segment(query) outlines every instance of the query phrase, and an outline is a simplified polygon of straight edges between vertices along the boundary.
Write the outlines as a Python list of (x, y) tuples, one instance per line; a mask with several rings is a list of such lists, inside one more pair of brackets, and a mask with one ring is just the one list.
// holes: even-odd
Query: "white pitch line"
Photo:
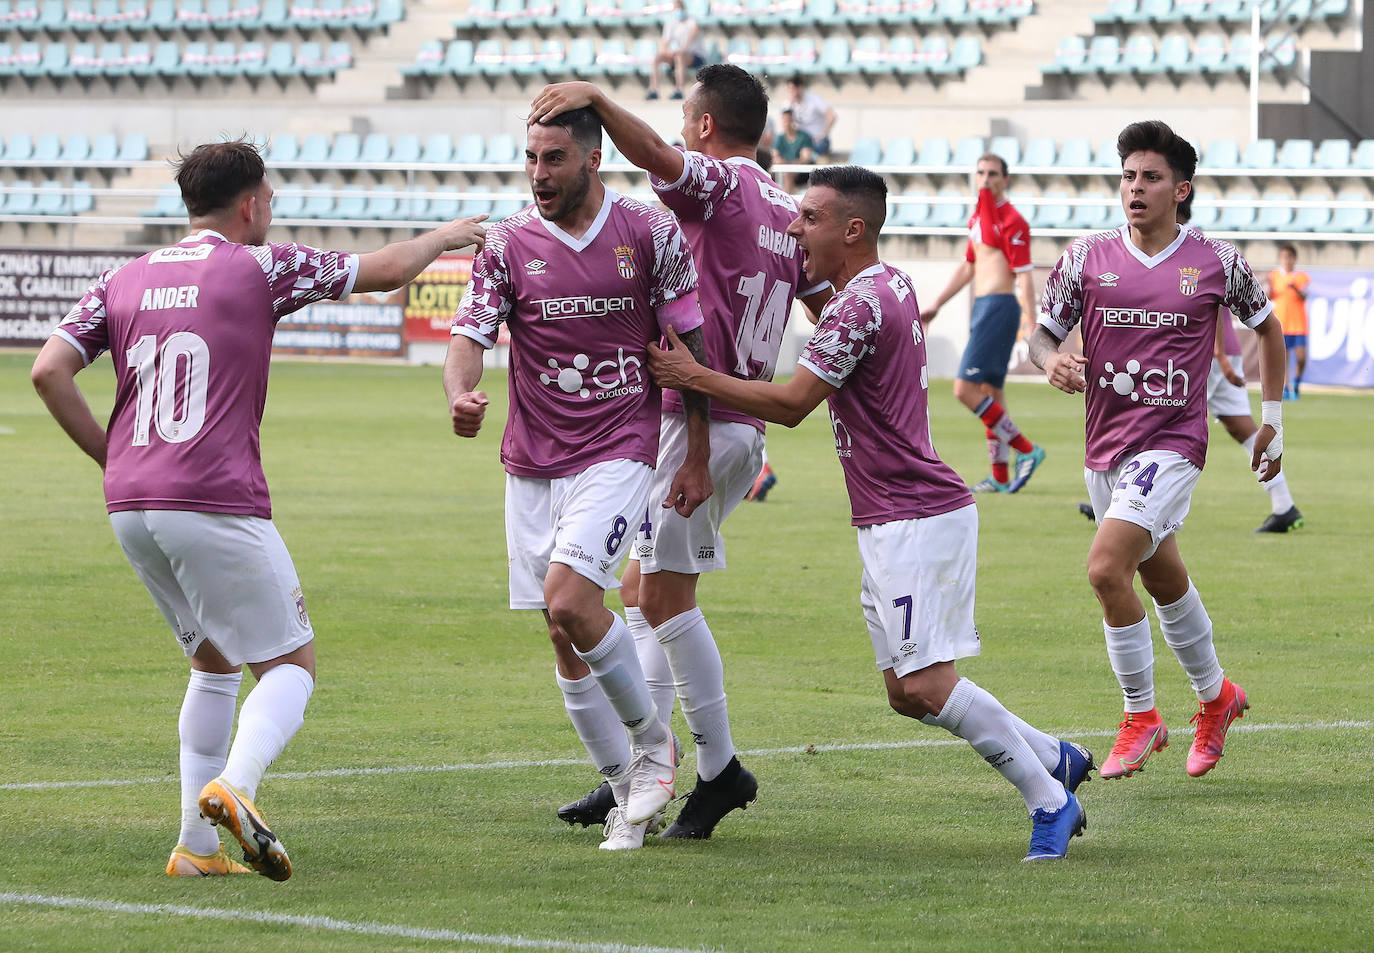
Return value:
[[(442, 773), (587, 765), (586, 758), (560, 758), (537, 760), (514, 760), (427, 765), (404, 765), (326, 769), (311, 771), (269, 773), (265, 778), (273, 780), (299, 780), (340, 777)], [(966, 745), (963, 740), (938, 738), (886, 742), (819, 744), (770, 748), (741, 749), (738, 754), (757, 757), (873, 750), (878, 751)], [(56, 781), (13, 782), (0, 784), (0, 790), (48, 790), (180, 783), (176, 776)], [(1352, 730), (1374, 728), (1374, 721), (1341, 720), (1332, 722), (1233, 724), (1230, 731), (1240, 732)], [(1056, 736), (1063, 738), (1115, 737), (1115, 729), (1068, 730)], [(1172, 730), (1175, 735), (1192, 735), (1193, 728), (1189, 726)]]
[(141, 904), (67, 896), (56, 896), (28, 893), (0, 892), (0, 904), (8, 904), (140, 915), (167, 916), (299, 927), (341, 933), (533, 950), (567, 951), (571, 953), (704, 953), (703, 949), (695, 949), (557, 940), (380, 923), (369, 921), (348, 921), (317, 915), (298, 915), (238, 909), (234, 910), (165, 904)]

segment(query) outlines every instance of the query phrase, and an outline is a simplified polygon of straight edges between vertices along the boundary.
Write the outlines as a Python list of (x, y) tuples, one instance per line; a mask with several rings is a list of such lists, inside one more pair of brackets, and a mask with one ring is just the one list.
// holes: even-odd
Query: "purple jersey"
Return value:
[[(1228, 309), (1224, 308), (1220, 311), (1219, 320), (1222, 324), (1224, 353), (1229, 356), (1240, 355), (1242, 350), (1238, 335), (1235, 329), (1234, 317)], [(1193, 230), (1201, 237), (1205, 234), (1202, 229), (1197, 226), (1189, 224), (1181, 227)]]
[(856, 275), (824, 308), (814, 332), (803, 351), (799, 364), (838, 389), (828, 399), (832, 427), (851, 502), (853, 525), (860, 526), (939, 515), (972, 503), (972, 496), (962, 480), (938, 456), (930, 437), (926, 345), (911, 280), (905, 273), (880, 263)]
[(656, 465), (662, 398), (647, 369), (647, 349), (670, 323), (680, 334), (702, 326), (696, 295), (697, 276), (689, 246), (672, 215), (608, 190), (599, 215), (583, 237), (576, 239), (529, 207), (487, 230), (485, 249), (474, 259), (471, 278), (454, 318), (452, 332), (493, 347), (502, 321), (510, 332), (509, 415), (501, 449), (502, 464), (513, 475), (548, 479), (575, 474), (602, 460), (625, 459)]
[(1206, 238), (1191, 229), (1181, 230), (1169, 247), (1150, 259), (1130, 241), (1128, 226), (1075, 239), (1060, 259), (1046, 283), (1039, 322), (1062, 341), (1074, 326), (1081, 323), (1086, 382), (1086, 467), (1106, 472), (1127, 456), (1145, 450), (1172, 450), (1200, 467), (1204, 466), (1208, 430), (1206, 383), (1213, 355), (1218, 309), (1226, 306), (1249, 327), (1258, 327), (1273, 309), (1248, 264), (1228, 242)]
[[(828, 285), (808, 283), (802, 271), (802, 252), (786, 230), (797, 214), (797, 203), (754, 162), (741, 156), (722, 160), (694, 152), (685, 152), (683, 174), (672, 184), (650, 176), (651, 184), (663, 203), (678, 216), (700, 273), (699, 296), (704, 319), (703, 334), (708, 365), (738, 378), (772, 380), (794, 297), (810, 295)], [(748, 423), (763, 431), (763, 421), (716, 402), (710, 410), (714, 419)], [(675, 390), (664, 391), (663, 411), (682, 413), (681, 395)]]
[(359, 268), (356, 256), (289, 243), (244, 247), (212, 231), (204, 230), (171, 247), (159, 249), (101, 276), (54, 332), (80, 350), (87, 364), (106, 350), (111, 351), (118, 384), (107, 434), (107, 462), (104, 481), (108, 510), (169, 509), (271, 517), (270, 499), (260, 460), (259, 427), (265, 403), (273, 332), (278, 319), (314, 301), (344, 297), (351, 291)]

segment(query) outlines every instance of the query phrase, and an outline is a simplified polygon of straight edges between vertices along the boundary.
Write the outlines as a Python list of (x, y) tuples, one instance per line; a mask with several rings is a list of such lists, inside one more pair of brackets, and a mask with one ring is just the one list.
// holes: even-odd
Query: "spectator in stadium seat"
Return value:
[(784, 106), (791, 109), (798, 127), (809, 135), (813, 141), (816, 158), (822, 158), (831, 152), (831, 131), (837, 119), (835, 111), (816, 93), (807, 91), (805, 78), (800, 74), (795, 74), (787, 80), (787, 98)]
[[(36, 358), (31, 379), (50, 412), (76, 444), (101, 466), (111, 525), (126, 555), (190, 661), (191, 674), (180, 712), (181, 835), (165, 869), (169, 876), (199, 877), (250, 872), (226, 855), (214, 825), (224, 825), (238, 840), (251, 867), (278, 882), (291, 876), (291, 861), (253, 804), (264, 773), (299, 729), (316, 682), (313, 632), (292, 560), (271, 519), (271, 504), (259, 454), (259, 426), (266, 398), (273, 335), (279, 319), (315, 301), (402, 287), (442, 252), (483, 242), (482, 216), (449, 222), (425, 234), (364, 255), (325, 251), (290, 242), (267, 243), (273, 193), (261, 155), (251, 141), (202, 144), (179, 161), (176, 178), (190, 218), (191, 235), (102, 275), (56, 329)], [(108, 431), (96, 420), (74, 380), (77, 373), (108, 349), (118, 384)], [(258, 679), (245, 699), (230, 743), (243, 665)]]
[(682, 99), (688, 69), (695, 69), (704, 64), (704, 55), (701, 43), (699, 25), (686, 9), (682, 0), (675, 0), (664, 24), (659, 48), (650, 72), (650, 90), (646, 98), (653, 100), (660, 98), (660, 72), (665, 65), (673, 69), (675, 87), (672, 99)]
[[(783, 163), (810, 163), (815, 161), (816, 155), (815, 142), (809, 134), (798, 127), (794, 108), (788, 107), (781, 111), (781, 130), (774, 140), (773, 147), (778, 159)], [(780, 183), (791, 193), (806, 183), (806, 174), (784, 173)]]
[[(976, 205), (968, 225), (970, 234), (964, 258), (943, 290), (923, 313), (923, 321), (929, 325), (946, 302), (972, 281), (974, 296), (967, 344), (954, 385), (954, 396), (984, 423), (991, 469), (990, 475), (972, 487), (973, 492), (1019, 492), (1043, 460), (1046, 453), (1023, 434), (1007, 412), (1004, 385), (1009, 361), (1023, 318), (1033, 314), (1034, 298), (1029, 225), (1005, 196), (1009, 178), (1005, 159), (990, 153), (979, 158), (975, 169)], [(1018, 452), (1014, 470), (1009, 462), (1012, 448)]]

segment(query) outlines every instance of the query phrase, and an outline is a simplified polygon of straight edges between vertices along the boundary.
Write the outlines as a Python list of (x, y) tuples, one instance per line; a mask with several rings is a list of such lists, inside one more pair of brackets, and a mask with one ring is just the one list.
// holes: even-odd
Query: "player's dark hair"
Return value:
[(1196, 193), (1190, 189), (1188, 196), (1176, 207), (1176, 220), (1180, 223), (1186, 224), (1191, 221), (1193, 201)]
[(766, 172), (771, 173), (771, 169), (774, 161), (773, 151), (769, 148), (759, 146), (756, 150), (755, 162)]
[(1295, 246), (1288, 243), (1279, 245), (1278, 252), (1280, 253), (1287, 252), (1293, 255), (1295, 261), (1297, 257), (1297, 251)]
[(1187, 140), (1178, 135), (1164, 122), (1157, 120), (1149, 120), (1130, 124), (1122, 130), (1117, 139), (1117, 150), (1119, 158), (1123, 163), (1131, 155), (1138, 152), (1154, 152), (1164, 156), (1177, 181), (1191, 181), (1196, 171), (1198, 157), (1195, 149)]
[(602, 144), (602, 125), (598, 114), (590, 107), (583, 107), (540, 120), (538, 124), (545, 126), (557, 126), (567, 128), (572, 139), (587, 153), (594, 149), (600, 148)]
[(265, 165), (258, 147), (246, 138), (201, 144), (188, 154), (179, 152), (177, 160), (173, 163), (182, 198), (191, 218), (200, 217), (228, 207), (246, 191), (259, 187), (266, 175)]
[(735, 146), (754, 146), (759, 142), (767, 122), (769, 98), (761, 82), (753, 75), (735, 65), (720, 63), (702, 67), (695, 76), (701, 88), (697, 94), (698, 105), (702, 113), (709, 113), (726, 141)]
[(861, 218), (876, 242), (885, 221), (888, 189), (883, 178), (871, 170), (856, 165), (833, 165), (819, 168), (810, 173), (809, 182), (810, 187), (826, 187), (832, 189), (844, 198), (853, 217)]
[(985, 161), (997, 161), (1000, 165), (1002, 174), (1005, 178), (1009, 173), (1007, 162), (1002, 156), (994, 153), (988, 152), (979, 157), (976, 164), (980, 164)]

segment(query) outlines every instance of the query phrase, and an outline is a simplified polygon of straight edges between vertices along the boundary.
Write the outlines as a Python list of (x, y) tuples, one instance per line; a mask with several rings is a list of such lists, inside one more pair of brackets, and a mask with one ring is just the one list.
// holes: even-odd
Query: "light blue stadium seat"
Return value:
[(64, 215), (69, 214), (70, 210), (69, 196), (60, 191), (63, 187), (62, 182), (52, 181), (44, 181), (39, 186), (39, 191), (32, 210), (34, 214), (47, 215)]
[(418, 136), (413, 134), (402, 134), (392, 144), (390, 161), (400, 163), (414, 163), (420, 161), (421, 151), (421, 144)]
[(150, 67), (150, 74), (166, 77), (175, 76), (181, 74), (180, 57), (180, 47), (176, 41), (160, 41), (154, 49), (153, 61)]
[(438, 164), (452, 162), (454, 153), (454, 144), (450, 135), (446, 133), (434, 133), (427, 138), (420, 161), (426, 163), (434, 163)]
[(1121, 58), (1121, 45), (1119, 40), (1115, 35), (1093, 36), (1085, 63), (1081, 70), (1085, 72), (1114, 72), (1118, 70)]
[(597, 70), (595, 42), (589, 37), (576, 37), (569, 42), (567, 52), (566, 68), (572, 75), (584, 79), (595, 74)]
[(1153, 23), (1164, 23), (1175, 22), (1180, 18), (1175, 7), (1175, 0), (1141, 0), (1139, 11), (1141, 19)]
[(493, 205), (492, 200), (483, 198), (467, 198), (462, 201), (457, 217), (470, 217), (485, 214), (489, 216)]
[(815, 72), (819, 59), (819, 52), (815, 39), (808, 37), (792, 37), (787, 43), (785, 58), (782, 68), (786, 70), (807, 73)]
[(1046, 202), (1038, 207), (1036, 215), (1036, 226), (1042, 228), (1068, 228), (1074, 217), (1074, 208), (1068, 204), (1069, 196), (1062, 193), (1048, 193), (1043, 197)]
[(390, 139), (387, 135), (380, 133), (371, 133), (364, 139), (358, 161), (365, 163), (381, 163), (390, 161), (392, 148)]
[(174, 29), (176, 24), (176, 11), (175, 0), (152, 0), (148, 8), (148, 14), (144, 23), (146, 28), (165, 32)]
[[(1350, 233), (1366, 231), (1370, 220), (1368, 209), (1355, 207), (1333, 208), (1329, 229), (1338, 233)], [(1352, 186), (1341, 190), (1337, 196), (1337, 201), (1348, 202), (1368, 201), (1368, 194), (1361, 189)]]
[(1122, 71), (1146, 74), (1160, 71), (1157, 62), (1157, 49), (1154, 41), (1150, 36), (1136, 35), (1129, 38), (1122, 51), (1119, 67)]
[(559, 0), (554, 22), (562, 25), (574, 32), (591, 25), (591, 18), (587, 16), (585, 0)]
[(290, 20), (290, 13), (286, 0), (262, 0), (259, 22), (260, 28), (278, 32), (285, 30)]
[(329, 72), (323, 47), (321, 43), (313, 41), (308, 41), (301, 44), (295, 49), (293, 59), (293, 72), (310, 77), (323, 77)]
[(277, 41), (272, 43), (268, 50), (267, 60), (264, 71), (269, 74), (279, 76), (289, 76), (295, 72), (295, 53), (289, 41)]
[(987, 151), (1002, 157), (1008, 166), (1014, 168), (1020, 164), (1021, 153), (1019, 140), (1013, 136), (995, 136), (990, 139)]
[(1285, 231), (1289, 229), (1293, 220), (1294, 213), (1291, 206), (1267, 206), (1259, 209), (1253, 227), (1261, 231)]
[(963, 193), (950, 190), (942, 190), (941, 197), (952, 200), (939, 203), (933, 203), (930, 217), (927, 224), (936, 227), (962, 227), (967, 223), (969, 210), (967, 198)]
[(1326, 230), (1329, 226), (1332, 216), (1332, 209), (1324, 205), (1302, 206), (1295, 210), (1290, 228), (1295, 231), (1310, 232), (1317, 232)]
[(1050, 168), (1056, 165), (1055, 144), (1052, 139), (1045, 137), (1035, 137), (1028, 140), (1026, 148), (1018, 164), (1023, 167), (1038, 168)]
[(152, 45), (144, 40), (130, 43), (125, 54), (125, 71), (128, 75), (139, 76), (151, 75), (153, 62)]
[(492, 205), (490, 214), (492, 221), (499, 221), (517, 213), (529, 203), (527, 190), (519, 186), (505, 186), (497, 191), (504, 193), (509, 193), (509, 197), (496, 200)]
[(493, 136), (488, 140), (483, 158), (484, 164), (497, 164), (514, 163), (518, 161), (521, 154), (521, 150), (513, 136), (508, 134), (499, 134)]
[(428, 217), (433, 220), (448, 221), (458, 217), (461, 206), (460, 199), (444, 196), (432, 198), (428, 210)]
[(504, 49), (501, 41), (497, 39), (484, 39), (477, 43), (474, 50), (473, 63), (473, 68), (476, 73), (484, 75), (503, 73), (506, 69)]
[(345, 40), (338, 40), (331, 43), (325, 52), (325, 71), (327, 75), (332, 76), (337, 72), (351, 68), (354, 62), (352, 44)]
[(316, 166), (323, 166), (328, 161), (329, 149), (329, 138), (323, 134), (310, 134), (303, 139), (296, 161)]
[(466, 133), (457, 140), (450, 160), (444, 160), (465, 165), (474, 165), (482, 163), (485, 150), (485, 141), (481, 133)]
[[(1192, 56), (1192, 66), (1200, 72), (1218, 73), (1235, 69), (1232, 59), (1232, 53), (1225, 35), (1220, 33), (1200, 33), (1196, 41)], [(1241, 68), (1248, 69), (1248, 63)]]
[(1211, 142), (1204, 152), (1201, 165), (1210, 170), (1239, 168), (1241, 164), (1240, 147), (1234, 140), (1226, 139), (1222, 139)]
[(296, 161), (300, 148), (298, 139), (294, 134), (284, 133), (273, 137), (267, 156), (267, 165), (271, 166), (278, 163)]
[(843, 36), (832, 35), (825, 38), (822, 42), (819, 60), (816, 71), (834, 76), (843, 76), (857, 71), (850, 58), (851, 46), (849, 39)]
[(1115, 139), (1108, 139), (1100, 142), (1094, 153), (1094, 165), (1100, 168), (1107, 168), (1117, 170), (1121, 169), (1121, 160), (1118, 155)]
[(329, 153), (328, 160), (329, 164), (346, 165), (351, 165), (357, 162), (361, 154), (361, 138), (355, 133), (340, 133), (334, 137)]
[(1218, 221), (1220, 213), (1216, 206), (1209, 202), (1202, 204), (1195, 204), (1192, 211), (1192, 224), (1205, 231), (1212, 229)]
[(68, 197), (71, 214), (84, 214), (91, 211), (94, 207), (94, 193), (89, 183), (81, 180), (75, 180), (70, 187), (74, 190)]
[(897, 137), (888, 141), (883, 151), (879, 164), (886, 167), (915, 165), (916, 161), (916, 149), (914, 141), (909, 137)]
[(304, 217), (304, 208), (306, 196), (303, 188), (297, 185), (283, 185), (274, 192), (272, 203), (274, 217), (284, 219), (295, 219)]
[(951, 50), (951, 71), (961, 73), (978, 66), (983, 62), (983, 55), (981, 41), (975, 36), (961, 36), (955, 40)]
[(38, 74), (61, 78), (74, 74), (69, 62), (67, 45), (59, 43), (51, 43), (44, 49), (42, 59), (38, 69)]
[(1314, 162), (1314, 146), (1310, 139), (1289, 139), (1283, 143), (1277, 154), (1276, 161), (1277, 167), (1285, 169), (1298, 170), (1310, 169)]
[(881, 163), (882, 147), (878, 139), (870, 137), (865, 137), (857, 140), (852, 148), (850, 156), (850, 163), (856, 165), (870, 167)]
[(366, 217), (364, 214), (369, 200), (362, 194), (364, 187), (360, 185), (345, 185), (341, 190), (342, 194), (337, 197), (333, 216), (341, 219), (356, 220)]
[(1355, 167), (1361, 169), (1374, 169), (1374, 139), (1363, 139), (1356, 146), (1352, 154), (1351, 164)]
[[(138, 213), (140, 217), (169, 217), (185, 215), (185, 211), (178, 188), (173, 185), (164, 185), (159, 188), (157, 197), (152, 205), (142, 209)], [(273, 201), (274, 213), (276, 208), (276, 201), (275, 196)]]
[(1191, 41), (1187, 34), (1171, 33), (1161, 38), (1158, 51), (1157, 64), (1160, 71), (1178, 74), (1192, 73), (1196, 71), (1192, 58)]
[(1208, 16), (1214, 21), (1224, 23), (1248, 23), (1250, 19), (1250, 0), (1211, 0), (1207, 8)]
[(1058, 164), (1063, 167), (1070, 168), (1085, 168), (1094, 166), (1091, 142), (1085, 138), (1077, 137), (1065, 140), (1061, 145), (1058, 158)]
[(530, 74), (536, 70), (534, 41), (523, 39), (510, 41), (505, 48), (500, 72), (514, 73), (524, 75)]
[(6, 206), (6, 210), (8, 214), (18, 215), (33, 214), (37, 198), (31, 181), (23, 179), (13, 181), (10, 186), (14, 191), (10, 192)]
[(921, 42), (920, 50), (921, 62), (924, 72), (935, 74), (944, 74), (956, 72), (948, 40), (942, 36), (927, 36)]
[(39, 136), (35, 141), (32, 158), (36, 164), (46, 164), (57, 160), (61, 153), (61, 138), (56, 134), (47, 133)]
[(1110, 227), (1112, 208), (1102, 204), (1088, 204), (1071, 207), (1071, 214), (1067, 227), (1089, 232), (1093, 232), (1105, 230)]
[(66, 29), (76, 33), (84, 33), (96, 29), (93, 0), (67, 0), (66, 7)]
[(1329, 19), (1345, 18), (1350, 10), (1349, 0), (1317, 0), (1314, 10), (1314, 16)]
[(919, 165), (937, 167), (949, 167), (951, 156), (951, 150), (948, 140), (941, 136), (926, 138), (921, 147), (918, 160)]
[[(394, 194), (384, 194), (367, 197), (361, 217), (370, 220), (393, 220), (400, 216), (401, 205), (402, 199)], [(385, 187), (380, 187), (374, 191), (384, 191)]]
[(314, 219), (326, 219), (334, 217), (335, 205), (335, 200), (332, 194), (333, 186), (325, 183), (316, 183), (308, 190), (302, 212), (302, 217)]
[(1321, 141), (1316, 150), (1314, 156), (1314, 164), (1316, 168), (1327, 169), (1342, 169), (1350, 166), (1352, 155), (1352, 150), (1350, 142), (1344, 139), (1330, 139)]
[(1071, 73), (1082, 72), (1086, 64), (1087, 56), (1087, 41), (1082, 35), (1068, 35), (1060, 39), (1056, 49), (1054, 63), (1041, 69), (1047, 73)]
[(1107, 24), (1137, 22), (1136, 18), (1138, 13), (1138, 0), (1109, 0), (1106, 10), (1093, 16), (1093, 22)]
[(210, 65), (213, 73), (222, 76), (230, 76), (237, 75), (245, 71), (246, 64), (240, 64), (238, 57), (240, 51), (234, 42), (222, 41), (214, 44), (210, 54)]
[(234, 62), (238, 74), (251, 77), (264, 75), (267, 70), (267, 52), (265, 44), (257, 41), (244, 42), (237, 52)]
[(884, 52), (882, 39), (875, 36), (863, 36), (855, 39), (849, 52), (850, 62), (854, 68), (866, 76), (876, 76), (893, 71)]
[(904, 202), (896, 205), (893, 214), (890, 218), (891, 224), (898, 227), (922, 227), (930, 217), (931, 209), (929, 203), (917, 202)]
[(114, 164), (118, 161), (119, 143), (118, 136), (112, 133), (104, 133), (96, 136), (90, 143), (90, 147), (87, 159), (93, 162)]
[(94, 44), (89, 42), (81, 42), (73, 45), (70, 51), (70, 69), (72, 74), (81, 77), (86, 77), (98, 75), (102, 72), (101, 63)]
[(975, 23), (979, 17), (970, 9), (968, 0), (938, 0), (935, 10), (937, 20), (954, 25), (962, 25)]
[(958, 140), (954, 145), (953, 153), (950, 164), (959, 170), (966, 170), (971, 173), (974, 169), (978, 158), (986, 151), (984, 138), (980, 136), (966, 136)]
[(475, 48), (473, 41), (465, 39), (450, 41), (446, 49), (441, 72), (459, 76), (475, 73), (476, 67), (474, 62)]
[(401, 72), (405, 75), (432, 75), (440, 71), (444, 55), (444, 47), (441, 41), (432, 40), (424, 42), (417, 52), (414, 62), (401, 68)]
[(1227, 200), (1237, 203), (1222, 208), (1217, 221), (1217, 228), (1223, 230), (1244, 230), (1253, 227), (1257, 211), (1252, 203), (1259, 198), (1252, 193), (1234, 193), (1226, 195)]
[(1175, 14), (1177, 19), (1193, 23), (1210, 23), (1217, 22), (1218, 18), (1213, 12), (1213, 0), (1175, 0)]
[(1276, 147), (1273, 139), (1261, 139), (1250, 143), (1246, 148), (1242, 160), (1243, 166), (1250, 169), (1271, 169), (1275, 166), (1276, 156)]
[(421, 185), (408, 187), (398, 210), (398, 216), (405, 220), (428, 220), (430, 201), (428, 194), (428, 187)]
[(89, 137), (83, 133), (73, 133), (67, 137), (59, 157), (63, 161), (84, 161), (90, 158), (91, 144)]
[(262, 24), (262, 5), (260, 0), (234, 0), (231, 17), (231, 22), (239, 29), (247, 33), (257, 30)]

